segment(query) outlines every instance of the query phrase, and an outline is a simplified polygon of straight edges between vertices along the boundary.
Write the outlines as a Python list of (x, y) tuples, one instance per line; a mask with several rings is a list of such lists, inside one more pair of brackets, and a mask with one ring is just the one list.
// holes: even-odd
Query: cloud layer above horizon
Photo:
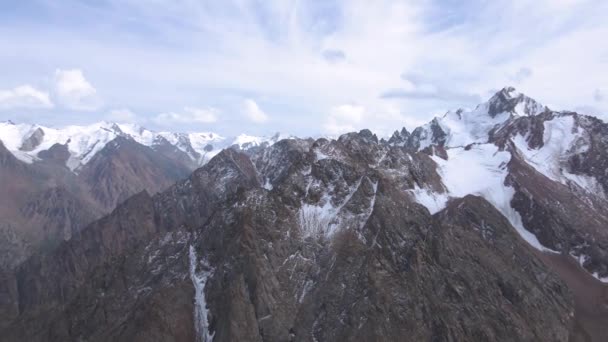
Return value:
[(421, 0), (415, 1), (311, 0), (307, 1), (255, 0), (156, 0), (152, 1), (120, 0), (78, 1), (31, 0), (0, 5), (0, 119), (49, 125), (83, 124), (104, 120), (138, 123), (152, 129), (182, 131), (215, 131), (225, 135), (244, 133), (267, 134), (278, 131), (299, 135), (336, 134), (368, 127), (383, 136), (404, 126), (411, 129), (448, 110), (474, 106), (508, 84), (554, 109), (575, 110), (607, 119), (608, 107), (608, 28), (608, 2), (588, 0), (501, 0), (491, 1)]

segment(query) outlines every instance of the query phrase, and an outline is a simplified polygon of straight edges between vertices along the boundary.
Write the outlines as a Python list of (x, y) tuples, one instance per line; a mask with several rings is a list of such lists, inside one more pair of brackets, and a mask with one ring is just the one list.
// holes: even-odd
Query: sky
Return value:
[(511, 86), (555, 110), (572, 110), (608, 119), (608, 0), (428, 0), (408, 1), (386, 0), (86, 0), (25, 0), (0, 2), (0, 119), (59, 127), (71, 124), (88, 124), (102, 120), (138, 124), (154, 130), (189, 132), (213, 131), (224, 135), (249, 134), (267, 135), (277, 132), (298, 135), (334, 135), (367, 127), (383, 137), (404, 126), (410, 130), (451, 109), (472, 108), (505, 86)]

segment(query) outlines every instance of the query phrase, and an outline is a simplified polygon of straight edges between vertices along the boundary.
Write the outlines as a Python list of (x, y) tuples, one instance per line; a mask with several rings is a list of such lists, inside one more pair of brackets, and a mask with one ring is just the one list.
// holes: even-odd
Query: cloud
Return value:
[[(608, 23), (602, 14), (608, 12), (608, 1), (595, 0), (508, 0), (459, 2), (434, 0), (416, 1), (384, 0), (379, 1), (351, 0), (312, 1), (251, 0), (191, 1), (157, 0), (148, 2), (108, 0), (96, 5), (61, 2), (32, 14), (16, 12), (9, 22), (0, 27), (2, 82), (19, 84), (48, 73), (48, 66), (75, 65), (95, 76), (93, 84), (109, 108), (128, 106), (153, 119), (159, 108), (178, 108), (185, 103), (210, 103), (227, 114), (212, 127), (226, 134), (239, 134), (243, 128), (236, 123), (243, 117), (242, 98), (264, 99), (263, 110), (269, 113), (289, 112), (289, 120), (277, 115), (269, 125), (253, 125), (247, 130), (260, 135), (266, 130), (280, 130), (300, 135), (317, 134), (323, 127), (328, 109), (347, 103), (355, 103), (365, 109), (366, 120), (360, 124), (393, 131), (400, 121), (384, 114), (386, 104), (412, 122), (429, 121), (434, 112), (476, 104), (482, 100), (477, 95), (515, 83), (519, 90), (560, 110), (593, 101), (593, 91), (608, 78), (608, 44), (599, 44), (608, 34)], [(70, 116), (59, 110), (45, 117), (58, 119)], [(101, 19), (106, 25), (92, 25)], [(66, 17), (80, 20), (57, 20)]]
[(7, 90), (0, 90), (0, 109), (29, 108), (53, 108), (54, 106), (48, 93), (37, 89), (30, 85), (23, 85)]
[(476, 104), (481, 101), (481, 97), (477, 94), (470, 93), (465, 90), (460, 90), (455, 86), (450, 87), (442, 84), (442, 81), (428, 77), (417, 72), (404, 72), (400, 77), (403, 82), (403, 86), (396, 88), (392, 88), (384, 91), (378, 96), (382, 99), (388, 100), (392, 99), (425, 100), (429, 100), (447, 102), (453, 103), (458, 106)]
[(366, 110), (363, 106), (348, 104), (332, 107), (327, 118), (323, 126), (325, 132), (331, 135), (336, 135), (357, 130), (363, 122)]
[(269, 119), (268, 115), (262, 110), (254, 100), (250, 99), (246, 99), (244, 102), (244, 106), (245, 114), (250, 121), (257, 123), (262, 123), (268, 121)]
[(209, 124), (218, 121), (218, 117), (219, 111), (216, 109), (211, 107), (203, 108), (185, 107), (183, 111), (179, 112), (167, 112), (159, 114), (154, 118), (154, 122), (163, 126), (171, 126), (177, 124)]
[(327, 49), (322, 52), (322, 54), (323, 58), (327, 61), (331, 63), (336, 63), (344, 61), (346, 57), (345, 53), (341, 50), (335, 49)]
[(520, 83), (532, 76), (533, 73), (531, 69), (526, 67), (521, 67), (516, 73), (512, 75), (511, 79), (516, 83)]
[(593, 97), (596, 102), (600, 102), (604, 100), (604, 94), (602, 90), (598, 88), (599, 89), (595, 89), (593, 96)]
[(380, 98), (385, 99), (404, 99), (427, 100), (436, 100), (459, 103), (460, 105), (464, 105), (478, 103), (481, 101), (480, 95), (440, 88), (438, 89), (431, 85), (425, 85), (423, 86), (410, 89), (399, 88), (387, 90), (380, 94)]
[(107, 118), (108, 120), (120, 123), (131, 123), (140, 122), (142, 119), (138, 117), (135, 113), (128, 109), (122, 108), (124, 109), (116, 109), (112, 110), (107, 114)]
[(55, 72), (55, 92), (58, 99), (65, 107), (75, 110), (90, 111), (100, 109), (102, 102), (97, 93), (97, 91), (86, 79), (82, 71), (78, 69), (70, 69), (66, 70), (58, 69)]

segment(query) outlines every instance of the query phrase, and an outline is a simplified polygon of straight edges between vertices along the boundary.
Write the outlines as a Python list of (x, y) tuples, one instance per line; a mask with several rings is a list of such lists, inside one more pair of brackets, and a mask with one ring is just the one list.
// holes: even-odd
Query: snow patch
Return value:
[(602, 198), (606, 198), (603, 189), (594, 177), (583, 175), (570, 173), (567, 169), (567, 161), (569, 157), (576, 153), (584, 152), (588, 147), (580, 133), (576, 127), (573, 116), (568, 115), (555, 118), (544, 122), (543, 146), (538, 149), (530, 149), (525, 136), (519, 135), (515, 136), (512, 140), (522, 156), (528, 164), (535, 168), (539, 172), (552, 180), (559, 182), (567, 186), (575, 185), (581, 188), (586, 192), (598, 195)]
[(446, 147), (459, 147), (468, 145), (472, 143), (486, 143), (488, 140), (488, 134), (494, 127), (503, 123), (511, 117), (511, 113), (505, 112), (499, 114), (493, 117), (489, 115), (487, 106), (482, 105), (471, 111), (465, 111), (458, 113), (452, 112), (448, 112), (440, 121), (441, 126), (448, 135), (446, 143)]
[(329, 159), (330, 157), (330, 156), (324, 153), (318, 149), (316, 149), (315, 152), (315, 160), (317, 161), (325, 159)]
[[(447, 149), (448, 161), (433, 155), (433, 160), (438, 164), (443, 183), (448, 190), (448, 194), (454, 197), (463, 197), (470, 194), (481, 196), (497, 208), (508, 220), (520, 235), (524, 239), (535, 248), (545, 251), (553, 251), (541, 245), (541, 244), (533, 233), (525, 229), (520, 214), (511, 207), (511, 201), (515, 193), (513, 188), (505, 185), (505, 180), (508, 173), (507, 164), (512, 156), (509, 152), (501, 151), (493, 144), (481, 144), (472, 146), (468, 151), (463, 148)], [(438, 210), (431, 204), (428, 210)]]
[(271, 183), (269, 178), (266, 178), (264, 183), (263, 188), (270, 191), (273, 189), (273, 185)]
[(406, 191), (413, 196), (414, 201), (424, 206), (428, 209), (431, 214), (434, 214), (445, 208), (447, 202), (449, 198), (448, 193), (437, 193), (430, 190), (421, 188), (416, 184), (414, 189)]
[(331, 236), (335, 230), (338, 223), (334, 220), (336, 217), (338, 209), (331, 204), (330, 198), (326, 197), (321, 200), (325, 203), (320, 206), (308, 204), (303, 204), (299, 212), (298, 218), (300, 227), (302, 230), (304, 237), (325, 236)]
[(595, 273), (592, 273), (592, 276), (599, 280), (600, 282), (604, 283), (608, 283), (608, 277), (600, 277), (598, 273), (597, 272), (593, 272)]
[(363, 213), (363, 217), (360, 219), (359, 230), (363, 229), (363, 228), (371, 216), (374, 208), (377, 195), (378, 183), (379, 182), (372, 182), (371, 179), (367, 178), (367, 180), (371, 185), (373, 190), (373, 194), (371, 199), (370, 200), (369, 207), (366, 212)]
[(194, 246), (190, 245), (189, 250), (190, 272), (190, 277), (194, 286), (195, 292), (194, 318), (196, 335), (196, 342), (211, 342), (213, 339), (213, 334), (209, 334), (208, 315), (208, 310), (204, 291), (206, 283), (213, 271), (204, 258), (199, 262), (203, 265), (202, 270), (197, 273), (197, 267), (199, 263), (196, 253)]
[(332, 205), (332, 198), (329, 193), (332, 189), (324, 193), (317, 205), (303, 203), (298, 213), (298, 221), (304, 238), (321, 236), (319, 237), (330, 238), (340, 227), (342, 220), (340, 214), (343, 208), (350, 200), (361, 184), (361, 178), (351, 189), (339, 206)]

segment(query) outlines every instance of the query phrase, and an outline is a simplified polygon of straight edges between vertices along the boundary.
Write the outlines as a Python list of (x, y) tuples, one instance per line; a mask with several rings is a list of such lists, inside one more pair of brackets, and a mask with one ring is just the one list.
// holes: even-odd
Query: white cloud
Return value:
[(604, 99), (604, 92), (602, 89), (598, 88), (594, 90), (593, 97), (596, 102), (602, 102)]
[[(79, 65), (93, 75), (108, 104), (117, 103), (148, 112), (196, 101), (211, 103), (227, 112), (239, 114), (224, 119), (221, 124), (241, 119), (243, 96), (264, 100), (263, 109), (269, 113), (278, 113), (286, 107), (293, 116), (288, 121), (279, 116), (272, 117), (272, 124), (251, 126), (251, 130), (286, 130), (295, 134), (317, 134), (326, 118), (327, 109), (347, 103), (355, 103), (365, 108), (369, 119), (362, 124), (389, 131), (400, 127), (398, 119), (382, 115), (384, 110), (379, 94), (385, 94), (401, 115), (415, 122), (430, 120), (436, 111), (474, 105), (491, 90), (516, 83), (517, 89), (559, 109), (570, 109), (577, 105), (593, 102), (593, 89), (605, 85), (608, 74), (608, 45), (599, 43), (608, 35), (607, 0), (508, 0), (459, 2), (382, 0), (337, 0), (328, 2), (271, 0), (265, 1), (229, 0), (212, 2), (159, 0), (148, 2), (108, 0), (109, 6), (73, 6), (58, 4), (55, 11), (84, 19), (71, 26), (49, 27), (43, 19), (31, 28), (7, 25), (0, 27), (0, 42), (8, 52), (0, 55), (3, 78), (13, 83), (23, 78), (22, 73), (41, 74), (40, 65)], [(218, 126), (227, 134), (241, 134), (239, 125)], [(109, 23), (102, 30), (98, 26), (84, 24), (100, 17)], [(421, 80), (399, 78), (414, 71), (423, 76)]]
[(128, 109), (125, 108), (121, 109), (115, 109), (110, 111), (107, 115), (108, 120), (120, 123), (130, 123), (141, 122), (142, 118), (138, 117), (135, 113)]
[(365, 108), (361, 106), (348, 104), (332, 107), (323, 126), (325, 132), (331, 135), (336, 135), (357, 130), (362, 124), (365, 113)]
[(5, 90), (0, 90), (0, 108), (4, 109), (23, 108), (51, 108), (54, 106), (50, 99), (49, 94), (33, 87), (29, 85), (21, 85), (13, 89)]
[(86, 79), (82, 71), (78, 69), (71, 69), (67, 70), (57, 69), (55, 72), (55, 93), (61, 103), (67, 108), (75, 110), (91, 111), (101, 108), (102, 102), (97, 93), (97, 91)]
[(179, 112), (167, 112), (159, 114), (153, 120), (159, 125), (169, 126), (177, 124), (187, 124), (202, 123), (207, 124), (217, 122), (219, 111), (216, 109), (211, 107), (203, 108), (185, 107), (183, 111)]
[(246, 99), (244, 102), (244, 112), (248, 119), (256, 123), (262, 123), (268, 121), (269, 117), (258, 105), (254, 100), (250, 99)]
[(531, 69), (526, 67), (522, 67), (510, 77), (516, 83), (521, 83), (533, 75), (533, 73)]

